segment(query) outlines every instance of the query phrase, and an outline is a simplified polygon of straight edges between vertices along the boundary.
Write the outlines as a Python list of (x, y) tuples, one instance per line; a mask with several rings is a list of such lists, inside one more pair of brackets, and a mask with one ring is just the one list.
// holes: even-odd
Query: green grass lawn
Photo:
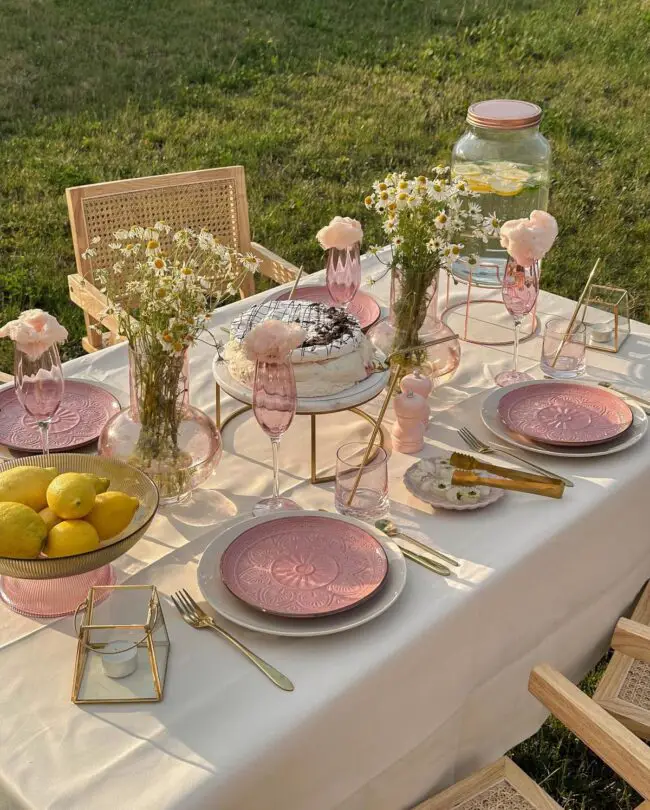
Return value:
[[(474, 100), (499, 96), (526, 98), (544, 107), (543, 129), (555, 152), (550, 206), (560, 223), (560, 239), (544, 265), (544, 287), (575, 297), (597, 255), (603, 258), (602, 278), (631, 289), (637, 318), (649, 319), (650, 159), (647, 142), (649, 4), (644, 0), (241, 0), (2, 0), (0, 7), (0, 323), (28, 307), (39, 306), (57, 315), (72, 333), (64, 357), (80, 354), (81, 312), (68, 301), (66, 275), (75, 269), (64, 195), (66, 186), (237, 163), (246, 166), (253, 238), (313, 271), (322, 263), (314, 232), (334, 214), (358, 215), (366, 225), (369, 244), (381, 238), (361, 202), (372, 180), (393, 168), (418, 173), (449, 158), (451, 146), (463, 130), (466, 107)], [(524, 745), (516, 754), (525, 767), (563, 796), (566, 808), (632, 808), (620, 785), (553, 725)], [(11, 370), (11, 345), (1, 341), (0, 369)]]

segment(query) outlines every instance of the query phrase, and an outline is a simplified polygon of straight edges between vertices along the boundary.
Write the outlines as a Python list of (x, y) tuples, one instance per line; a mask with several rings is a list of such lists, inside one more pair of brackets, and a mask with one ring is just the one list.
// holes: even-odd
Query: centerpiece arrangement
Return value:
[(373, 328), (369, 336), (375, 346), (401, 364), (404, 374), (419, 366), (426, 375), (433, 378), (445, 376), (456, 369), (460, 361), (460, 348), (457, 340), (426, 348), (423, 344), (453, 334), (437, 317), (438, 276), (441, 268), (450, 273), (454, 262), (463, 261), (470, 266), (477, 263), (477, 255), (464, 255), (464, 241), (468, 239), (486, 241), (498, 232), (498, 222), (494, 216), (484, 216), (479, 205), (472, 200), (476, 195), (463, 178), (452, 178), (447, 167), (435, 167), (431, 178), (423, 175), (408, 179), (404, 173), (392, 173), (373, 184), (373, 191), (365, 199), (365, 206), (381, 216), (384, 232), (391, 238), (392, 258), (388, 266), (391, 272), (390, 318)]
[[(147, 473), (159, 487), (162, 502), (174, 501), (184, 497), (212, 472), (221, 455), (221, 438), (212, 420), (189, 403), (188, 349), (204, 333), (209, 313), (226, 299), (237, 294), (248, 274), (256, 271), (259, 260), (252, 256), (240, 254), (216, 240), (211, 233), (185, 228), (173, 233), (170, 227), (160, 222), (151, 227), (138, 227), (116, 232), (109, 246), (116, 258), (111, 268), (97, 268), (94, 273), (108, 302), (99, 319), (112, 318), (129, 345), (130, 389), (130, 407), (113, 418), (106, 426), (98, 445), (102, 454), (122, 458)], [(84, 253), (84, 259), (92, 261), (96, 249), (92, 247)]]

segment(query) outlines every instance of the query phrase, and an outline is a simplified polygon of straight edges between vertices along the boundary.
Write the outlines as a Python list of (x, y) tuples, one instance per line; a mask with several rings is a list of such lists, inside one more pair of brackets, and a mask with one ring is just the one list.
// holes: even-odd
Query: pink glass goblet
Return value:
[(259, 361), (256, 364), (253, 392), (253, 412), (258, 423), (271, 440), (273, 459), (273, 493), (271, 497), (260, 499), (253, 509), (253, 515), (258, 516), (281, 510), (296, 510), (301, 508), (292, 500), (279, 495), (279, 447), (280, 439), (292, 423), (296, 410), (297, 397), (294, 371), (288, 355), (282, 362)]
[(502, 286), (502, 297), (507, 310), (512, 315), (514, 322), (514, 339), (513, 370), (502, 372), (495, 376), (495, 381), (498, 386), (502, 387), (521, 382), (532, 380), (531, 375), (518, 371), (518, 359), (521, 322), (524, 316), (530, 313), (534, 307), (539, 293), (539, 264), (535, 261), (532, 265), (525, 267), (518, 265), (513, 258), (509, 257), (506, 266)]
[(43, 456), (49, 455), (49, 426), (61, 402), (64, 390), (64, 378), (57, 346), (54, 344), (36, 358), (32, 358), (16, 346), (14, 358), (15, 388), (16, 397), (26, 412), (36, 420), (41, 436)]
[(356, 242), (352, 247), (343, 249), (331, 248), (327, 252), (326, 275), (326, 283), (329, 294), (336, 304), (346, 309), (355, 296), (360, 286), (361, 279), (360, 256), (360, 243)]

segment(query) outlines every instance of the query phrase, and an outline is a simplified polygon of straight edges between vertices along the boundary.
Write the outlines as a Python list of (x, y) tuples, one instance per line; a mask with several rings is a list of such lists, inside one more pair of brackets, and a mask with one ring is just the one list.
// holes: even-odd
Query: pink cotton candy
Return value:
[(335, 216), (328, 225), (320, 229), (317, 234), (317, 239), (324, 250), (335, 248), (342, 250), (351, 247), (362, 240), (363, 234), (361, 225), (357, 220), (347, 217)]
[(501, 244), (521, 267), (531, 266), (535, 261), (539, 261), (550, 249), (553, 244), (558, 233), (558, 227), (555, 218), (546, 212), (536, 210), (531, 213), (530, 218), (526, 218), (507, 221), (500, 227), (500, 238)]
[(249, 360), (255, 362), (259, 360), (269, 362), (279, 362), (285, 360), (290, 352), (300, 346), (307, 337), (305, 331), (296, 323), (287, 323), (277, 320), (267, 320), (253, 328), (244, 339), (243, 344), (245, 353)]
[(0, 328), (0, 338), (11, 338), (15, 343), (17, 348), (34, 361), (55, 343), (60, 343), (66, 340), (68, 336), (67, 330), (61, 326), (55, 317), (39, 309), (23, 311), (17, 320), (11, 321)]

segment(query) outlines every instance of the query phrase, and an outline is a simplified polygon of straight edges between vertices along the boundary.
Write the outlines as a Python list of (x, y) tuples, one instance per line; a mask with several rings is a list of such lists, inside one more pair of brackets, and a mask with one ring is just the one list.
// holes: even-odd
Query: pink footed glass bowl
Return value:
[(137, 498), (141, 502), (129, 526), (115, 538), (92, 551), (65, 557), (52, 558), (42, 557), (27, 559), (0, 556), (0, 598), (17, 612), (30, 616), (49, 617), (71, 614), (86, 597), (89, 586), (112, 584), (114, 576), (110, 563), (126, 552), (142, 537), (157, 511), (159, 500), (158, 491), (152, 480), (143, 472), (119, 460), (84, 454), (63, 453), (17, 459), (0, 464), (0, 472), (19, 466), (55, 467), (59, 473), (69, 472), (92, 473), (110, 480), (109, 490), (118, 490)]

